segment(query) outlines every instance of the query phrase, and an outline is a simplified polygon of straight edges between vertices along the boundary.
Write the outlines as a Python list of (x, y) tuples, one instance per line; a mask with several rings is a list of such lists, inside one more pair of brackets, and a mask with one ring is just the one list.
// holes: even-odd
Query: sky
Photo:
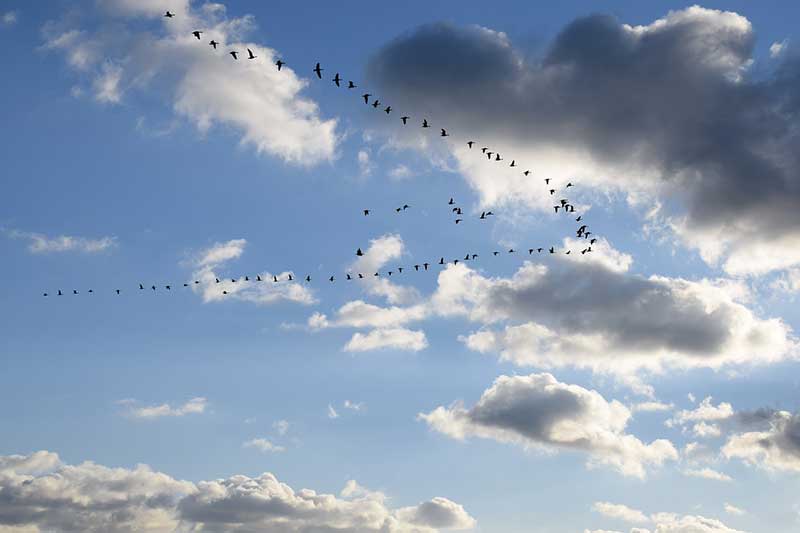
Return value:
[[(270, 3), (173, 0), (104, 0), (29, 2), (2, 0), (0, 6), (1, 115), (0, 276), (6, 280), (0, 313), (0, 532), (141, 531), (675, 533), (793, 532), (800, 528), (800, 349), (796, 332), (800, 326), (800, 56), (797, 51), (799, 5), (781, 2), (561, 2), (544, 8), (532, 2)], [(562, 197), (576, 212), (553, 212)], [(482, 149), (501, 154), (503, 161), (487, 160)]]

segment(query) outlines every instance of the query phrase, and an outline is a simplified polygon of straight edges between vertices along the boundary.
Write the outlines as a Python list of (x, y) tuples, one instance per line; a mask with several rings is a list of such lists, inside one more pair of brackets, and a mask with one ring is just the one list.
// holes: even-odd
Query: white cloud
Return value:
[(727, 526), (719, 520), (695, 515), (687, 515), (681, 516), (670, 513), (659, 513), (651, 517), (656, 524), (655, 533), (744, 533)]
[(414, 175), (407, 165), (400, 164), (393, 168), (389, 172), (389, 176), (396, 180), (403, 180), (408, 178)]
[(728, 475), (713, 469), (706, 467), (705, 468), (695, 469), (687, 469), (683, 471), (683, 474), (690, 477), (694, 477), (718, 481), (731, 482), (734, 480)]
[(722, 449), (723, 456), (729, 459), (738, 458), (749, 464), (769, 470), (800, 471), (800, 414), (795, 414), (785, 411), (760, 410), (753, 413), (746, 413), (738, 415), (747, 423), (764, 427), (760, 430), (731, 434)]
[(734, 415), (734, 411), (732, 405), (726, 402), (722, 402), (715, 406), (712, 402), (712, 397), (709, 396), (702, 400), (698, 406), (692, 410), (682, 410), (676, 413), (673, 418), (668, 421), (666, 425), (682, 425), (688, 422), (702, 422), (726, 420)]
[[(248, 242), (244, 239), (233, 239), (226, 242), (216, 243), (197, 254), (192, 263), (195, 268), (192, 275), (201, 284), (191, 284), (192, 290), (201, 294), (204, 302), (216, 302), (230, 299), (258, 304), (269, 304), (282, 301), (288, 301), (305, 305), (316, 303), (312, 290), (291, 272), (272, 273), (267, 271), (249, 275), (250, 281), (245, 280), (243, 276), (226, 277), (217, 271), (224, 268), (227, 263), (241, 257)], [(290, 274), (294, 277), (295, 281), (287, 281)], [(273, 281), (276, 276), (279, 282)], [(258, 281), (259, 275), (263, 281)]]
[[(171, 9), (179, 16), (166, 20), (162, 16), (169, 3), (133, 2), (129, 0), (103, 0), (100, 4), (101, 23), (96, 30), (80, 29), (53, 22), (44, 26), (44, 49), (64, 52), (67, 63), (83, 78), (88, 78), (99, 102), (118, 103), (130, 91), (151, 92), (160, 96), (175, 114), (193, 123), (201, 133), (207, 133), (216, 124), (232, 128), (240, 133), (242, 142), (255, 148), (257, 152), (277, 156), (288, 163), (309, 166), (334, 159), (338, 138), (336, 131), (337, 121), (322, 119), (316, 102), (302, 95), (308, 81), (297, 76), (290, 65), (278, 72), (274, 64), (279, 55), (277, 51), (246, 39), (256, 26), (252, 16), (228, 17), (223, 4), (202, 4), (194, 6), (187, 2), (175, 2)], [(259, 59), (252, 61), (234, 61), (228, 54), (229, 50), (243, 50), (251, 48)], [(160, 25), (144, 28), (138, 18), (147, 18)], [(190, 32), (198, 27), (203, 29), (202, 39), (198, 41)], [(215, 51), (207, 43), (212, 39), (225, 44)]]
[(374, 166), (371, 161), (370, 155), (369, 151), (363, 149), (358, 151), (357, 156), (357, 162), (359, 167), (360, 177), (366, 177), (372, 174)]
[(678, 459), (678, 453), (669, 441), (662, 439), (646, 444), (624, 431), (632, 413), (616, 399), (608, 403), (598, 392), (559, 382), (552, 375), (544, 373), (525, 376), (500, 376), (472, 408), (466, 409), (460, 402), (447, 407), (441, 406), (430, 412), (419, 415), (431, 428), (447, 436), (461, 440), (474, 436), (517, 444), (527, 449), (538, 449), (546, 451), (579, 450), (589, 454), (588, 466), (607, 465), (628, 476), (645, 477), (647, 467), (657, 467), (668, 461)]
[(289, 422), (285, 420), (278, 420), (271, 425), (276, 430), (279, 435), (283, 436), (287, 433), (290, 426)]
[(330, 404), (328, 404), (327, 413), (328, 418), (332, 419), (336, 419), (340, 416), (333, 406)]
[(622, 504), (616, 504), (608, 502), (595, 502), (592, 507), (593, 510), (610, 518), (613, 518), (625, 521), (631, 523), (644, 523), (649, 522), (649, 519), (642, 511), (634, 509)]
[(248, 448), (254, 448), (264, 453), (277, 453), (285, 451), (285, 447), (277, 445), (273, 443), (267, 439), (263, 438), (254, 438), (243, 443), (243, 447)]
[(697, 423), (692, 426), (692, 432), (696, 437), (703, 438), (713, 438), (721, 436), (721, 430), (719, 426), (714, 424), (710, 424), (701, 421)]
[(687, 397), (691, 403), (695, 403), (696, 401), (696, 397), (691, 393), (687, 393)]
[(3, 26), (7, 27), (15, 25), (18, 21), (18, 11), (9, 11), (2, 14), (0, 20)]
[(357, 531), (361, 532), (404, 531), (422, 533), (434, 533), (441, 529), (467, 529), (475, 526), (475, 520), (458, 504), (442, 497), (436, 497), (412, 507), (393, 509), (387, 506), (387, 496), (364, 489), (354, 481), (348, 483), (341, 497), (308, 489), (294, 490), (269, 472), (253, 478), (243, 475), (195, 483), (176, 480), (163, 473), (155, 472), (145, 465), (139, 465), (133, 469), (109, 468), (90, 462), (74, 465), (63, 464), (55, 453), (42, 451), (26, 456), (0, 456), (0, 491), (3, 495), (4, 511), (0, 517), (0, 529), (7, 525), (13, 526), (11, 531), (80, 531), (88, 533), (126, 533), (145, 530), (157, 532), (186, 531), (230, 532), (279, 531), (307, 532), (316, 531)]
[(784, 39), (783, 41), (775, 42), (772, 43), (769, 48), (769, 53), (771, 58), (776, 58), (782, 54), (786, 48), (788, 44), (788, 39)]
[(365, 408), (365, 404), (362, 402), (353, 402), (349, 400), (344, 400), (343, 404), (342, 404), (344, 408), (356, 411), (360, 411)]
[(428, 342), (424, 332), (400, 328), (387, 328), (385, 329), (374, 329), (365, 334), (358, 332), (354, 333), (351, 338), (345, 346), (344, 350), (350, 352), (360, 352), (384, 349), (391, 349), (416, 352), (427, 348)]
[(747, 514), (745, 510), (735, 506), (729, 503), (725, 502), (724, 505), (724, 510), (728, 513), (733, 515), (740, 516)]
[(405, 246), (401, 237), (396, 234), (387, 234), (371, 240), (369, 245), (363, 252), (363, 256), (359, 257), (350, 265), (349, 270), (354, 276), (362, 274), (365, 278), (357, 280), (368, 293), (372, 295), (383, 297), (391, 304), (408, 304), (420, 299), (417, 290), (412, 287), (400, 285), (392, 281), (385, 275), (375, 277), (375, 273), (381, 271), (385, 266), (389, 266), (388, 270), (396, 270), (390, 265), (405, 254)]
[(151, 406), (137, 406), (136, 400), (123, 400), (119, 403), (128, 407), (127, 414), (133, 418), (148, 419), (153, 419), (165, 417), (181, 417), (190, 414), (203, 414), (206, 410), (208, 403), (207, 399), (202, 397), (197, 397), (189, 400), (181, 405), (173, 407), (167, 403)]
[(642, 402), (635, 404), (631, 406), (631, 411), (635, 413), (636, 412), (658, 412), (669, 411), (674, 408), (674, 404), (670, 403), (669, 404), (657, 401), (650, 401), (646, 402)]
[(29, 240), (28, 250), (32, 253), (52, 253), (69, 252), (96, 253), (106, 251), (118, 245), (116, 237), (87, 238), (83, 237), (63, 235), (51, 237), (44, 234), (11, 229), (3, 231), (12, 238)]

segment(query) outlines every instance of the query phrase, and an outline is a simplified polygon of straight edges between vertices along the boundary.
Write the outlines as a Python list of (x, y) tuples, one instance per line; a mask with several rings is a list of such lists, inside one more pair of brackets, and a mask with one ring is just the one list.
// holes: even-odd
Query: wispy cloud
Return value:
[(32, 253), (48, 253), (69, 252), (96, 253), (105, 251), (117, 246), (117, 238), (112, 236), (96, 238), (89, 238), (77, 236), (61, 235), (52, 237), (42, 233), (28, 232), (15, 229), (4, 229), (3, 231), (11, 238), (25, 240), (29, 241), (28, 250)]
[(254, 448), (264, 453), (279, 453), (285, 451), (285, 447), (278, 445), (273, 443), (267, 439), (263, 438), (255, 438), (250, 440), (243, 443), (243, 447), (248, 448)]
[(127, 414), (133, 418), (144, 419), (153, 419), (165, 417), (181, 417), (190, 414), (201, 414), (205, 412), (208, 405), (207, 399), (203, 397), (196, 397), (189, 400), (182, 405), (174, 407), (167, 403), (151, 406), (138, 406), (138, 400), (130, 399), (121, 400), (117, 403), (128, 407)]

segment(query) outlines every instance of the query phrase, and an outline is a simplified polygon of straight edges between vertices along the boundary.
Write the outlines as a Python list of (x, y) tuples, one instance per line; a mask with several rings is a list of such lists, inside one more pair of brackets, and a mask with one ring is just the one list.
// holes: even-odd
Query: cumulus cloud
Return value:
[(391, 349), (416, 352), (427, 348), (428, 344), (426, 336), (423, 331), (418, 331), (401, 328), (390, 328), (386, 329), (375, 329), (365, 334), (355, 332), (351, 338), (345, 346), (344, 350), (350, 352), (360, 352), (377, 350), (382, 349)]
[(548, 451), (576, 450), (588, 453), (588, 466), (601, 465), (610, 466), (627, 476), (645, 477), (647, 467), (660, 467), (664, 462), (678, 459), (678, 452), (668, 440), (660, 439), (647, 444), (624, 431), (632, 413), (618, 401), (607, 401), (598, 392), (559, 382), (551, 374), (543, 373), (524, 376), (500, 376), (473, 407), (468, 409), (458, 402), (448, 407), (441, 406), (430, 412), (418, 415), (431, 428), (447, 436), (461, 440), (471, 437), (478, 437), (516, 444), (528, 449)]
[(687, 469), (683, 471), (683, 474), (690, 477), (694, 477), (718, 481), (731, 482), (734, 480), (728, 475), (707, 467), (703, 468), (695, 469)]
[(767, 76), (750, 75), (755, 38), (752, 24), (742, 15), (695, 6), (673, 12), (645, 26), (632, 26), (604, 14), (579, 18), (561, 30), (539, 61), (527, 60), (505, 34), (488, 28), (441, 23), (422, 26), (391, 41), (372, 58), (367, 71), (372, 82), (399, 107), (438, 109), (433, 126), (443, 125), (451, 133), (449, 150), (470, 185), (480, 194), (481, 204), (519, 204), (547, 210), (553, 209), (538, 180), (528, 180), (521, 172), (487, 165), (464, 145), (467, 136), (514, 158), (525, 169), (525, 161), (558, 186), (573, 181), (599, 192), (618, 192), (632, 199), (657, 199), (663, 210), (651, 213), (710, 264), (722, 266), (729, 274), (759, 274), (800, 264), (800, 215), (795, 207), (800, 201), (800, 138), (795, 125), (800, 108), (799, 87), (800, 61), (787, 57)]
[(592, 507), (593, 510), (608, 517), (617, 519), (632, 523), (645, 523), (649, 521), (649, 519), (642, 511), (634, 509), (622, 504), (616, 504), (608, 502), (595, 502)]
[(695, 409), (689, 410), (682, 410), (676, 413), (667, 423), (668, 426), (683, 425), (692, 422), (696, 422), (703, 423), (711, 421), (719, 421), (728, 419), (734, 415), (734, 411), (732, 405), (726, 402), (722, 402), (715, 406), (710, 396), (703, 399)]
[(180, 481), (141, 464), (133, 469), (109, 468), (89, 462), (73, 465), (63, 464), (55, 453), (42, 451), (27, 455), (0, 456), (0, 492), (3, 496), (3, 508), (0, 514), (0, 528), (7, 526), (12, 531), (77, 531), (92, 533), (125, 533), (142, 530), (163, 532), (182, 531), (235, 532), (274, 531), (305, 533), (340, 530), (365, 532), (394, 531), (432, 533), (444, 529), (470, 529), (476, 522), (459, 504), (439, 496), (414, 506), (394, 509), (387, 506), (387, 497), (380, 492), (349, 490), (340, 497), (307, 489), (295, 490), (268, 472), (253, 478), (242, 475), (195, 483)]
[(784, 41), (774, 42), (770, 45), (769, 50), (770, 57), (775, 58), (779, 57), (783, 53), (786, 48), (788, 44), (788, 39), (782, 40)]
[(258, 450), (264, 453), (277, 453), (285, 451), (285, 447), (275, 444), (265, 438), (254, 438), (243, 443), (243, 448), (253, 448)]
[(740, 459), (749, 464), (769, 470), (800, 471), (800, 414), (773, 410), (766, 409), (750, 413), (744, 412), (737, 415), (741, 424), (752, 430), (731, 434), (722, 449), (723, 457)]
[(39, 254), (67, 252), (96, 253), (106, 251), (118, 245), (116, 237), (86, 238), (86, 237), (62, 235), (52, 237), (39, 233), (22, 231), (14, 229), (5, 229), (4, 232), (10, 237), (14, 239), (23, 239), (29, 241), (28, 250), (32, 253)]
[(409, 304), (419, 299), (419, 293), (412, 287), (404, 286), (392, 281), (386, 276), (374, 276), (375, 272), (379, 273), (385, 266), (390, 270), (394, 270), (390, 265), (405, 254), (405, 245), (403, 239), (398, 234), (387, 234), (371, 240), (369, 245), (363, 252), (363, 256), (357, 258), (348, 268), (351, 275), (363, 275), (362, 284), (368, 294), (385, 298), (389, 304)]
[[(316, 103), (302, 94), (308, 82), (287, 66), (279, 71), (263, 66), (273, 64), (280, 54), (275, 50), (246, 39), (257, 28), (253, 16), (229, 17), (223, 4), (193, 4), (187, 1), (154, 3), (125, 0), (98, 1), (100, 21), (97, 27), (83, 28), (65, 26), (63, 22), (49, 22), (43, 29), (44, 40), (43, 49), (63, 52), (67, 62), (91, 88), (97, 102), (118, 103), (131, 91), (151, 92), (162, 98), (175, 114), (194, 124), (200, 132), (207, 133), (216, 124), (234, 129), (241, 135), (242, 143), (251, 146), (258, 152), (276, 156), (288, 163), (307, 166), (334, 159), (338, 138), (336, 131), (337, 121), (322, 119)], [(258, 57), (255, 61), (231, 61), (226, 50), (251, 48)], [(216, 52), (206, 44), (211, 38), (226, 45)], [(200, 42), (190, 33), (198, 27), (204, 30), (203, 38)], [(165, 9), (175, 12), (176, 18), (166, 20), (162, 15)]]
[(746, 511), (729, 503), (725, 502), (724, 506), (724, 510), (728, 513), (738, 516), (740, 516), (748, 513)]
[(207, 399), (203, 397), (197, 397), (189, 400), (183, 404), (174, 407), (167, 403), (151, 406), (137, 406), (138, 402), (133, 399), (122, 400), (118, 403), (128, 407), (127, 414), (133, 418), (148, 419), (153, 419), (165, 417), (181, 417), (190, 414), (201, 414), (205, 412), (208, 405)]
[[(192, 275), (194, 279), (202, 283), (191, 285), (193, 290), (201, 295), (204, 302), (213, 302), (231, 299), (259, 304), (268, 304), (283, 301), (287, 301), (308, 305), (316, 302), (312, 290), (298, 281), (287, 281), (290, 274), (297, 279), (293, 272), (288, 271), (275, 273), (264, 271), (247, 281), (242, 276), (226, 277), (218, 272), (229, 262), (241, 257), (247, 245), (246, 239), (234, 239), (224, 242), (216, 243), (198, 253), (191, 263), (194, 268)], [(257, 281), (259, 275), (262, 281)], [(275, 282), (275, 276), (279, 281)]]

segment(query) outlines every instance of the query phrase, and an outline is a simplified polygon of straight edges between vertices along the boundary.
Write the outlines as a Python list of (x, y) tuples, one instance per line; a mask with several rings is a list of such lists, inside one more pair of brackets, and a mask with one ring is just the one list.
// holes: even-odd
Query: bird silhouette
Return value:
[(499, 161), (503, 160), (498, 152), (496, 155), (495, 161)]
[(419, 271), (419, 269), (420, 265), (418, 264), (414, 265), (414, 267), (415, 271)]
[(363, 274), (359, 273), (358, 275), (359, 279), (363, 279)]
[(141, 290), (145, 289), (144, 288), (142, 284), (139, 284), (139, 289)]
[(582, 216), (578, 216), (576, 219), (576, 222), (580, 222), (582, 220)]
[(317, 62), (315, 67), (313, 70), (317, 75), (319, 79), (322, 79), (322, 73), (321, 75), (323, 69), (320, 67), (320, 63), (318, 62)]
[(252, 60), (253, 59), (257, 58), (258, 57), (254, 55), (251, 49), (247, 48), (248, 55), (248, 59)]
[(121, 291), (119, 290), (121, 289), (116, 289), (116, 294), (119, 295)]
[(277, 276), (274, 275), (273, 278), (273, 282), (278, 282), (278, 280)]
[(236, 60), (238, 60), (238, 52), (236, 51), (230, 51), (229, 54)]
[(209, 45), (213, 47), (216, 50), (219, 43), (216, 41), (212, 39), (209, 43)]
[(514, 167), (516, 166), (515, 161), (516, 160), (512, 160), (511, 164), (510, 162), (510, 167)]
[(574, 185), (570, 182), (569, 181), (565, 187), (566, 188), (572, 187)]
[(491, 151), (488, 151), (484, 153), (486, 154), (488, 159), (491, 160), (491, 156), (495, 153)]
[(485, 154), (488, 149), (488, 147), (484, 147), (481, 149), (482, 153), (484, 153)]
[(557, 214), (558, 212), (558, 211), (561, 206), (554, 206), (554, 209)]
[(440, 265), (444, 265), (445, 264), (443, 256), (441, 259), (440, 257), (439, 263)]
[(545, 178), (545, 183), (548, 184), (549, 184), (549, 183), (551, 180), (551, 178)]
[(353, 81), (349, 81), (348, 84), (348, 89), (352, 89), (357, 87), (354, 83)]
[(215, 278), (215, 283), (219, 284), (220, 282), (219, 278)]
[(529, 175), (531, 171), (529, 170), (527, 170), (522, 173), (526, 176), (528, 176)]
[(59, 296), (63, 295), (62, 291), (60, 290), (59, 289), (57, 295)]
[(449, 200), (448, 205), (454, 205), (454, 199), (451, 197)]
[(486, 212), (484, 212), (486, 211), (482, 212), (479, 218), (483, 220), (484, 219), (486, 219)]
[(549, 249), (549, 253), (554, 254), (555, 252), (554, 247), (550, 247)]
[(171, 286), (169, 285), (165, 285), (165, 287), (167, 290), (171, 290)]
[(49, 296), (48, 295), (48, 293), (44, 292), (43, 295), (45, 297)]
[(78, 294), (78, 291), (77, 290), (73, 290), (73, 294), (76, 295)]
[(410, 206), (411, 205), (406, 204), (405, 203), (402, 207), (403, 210), (407, 210)]
[(199, 41), (201, 38), (201, 34), (204, 32), (197, 30), (196, 30), (192, 32), (192, 36), (193, 34)]
[(471, 149), (474, 143), (474, 141), (468, 141), (467, 144), (469, 148), (470, 149)]
[(508, 253), (515, 253), (515, 250), (512, 248), (508, 250)]
[(493, 251), (493, 255), (496, 256), (499, 254), (499, 251)]
[(174, 14), (169, 11), (166, 11), (164, 15), (164, 17), (169, 18), (171, 18), (175, 16)]
[(358, 248), (356, 253), (357, 257), (358, 255), (359, 257), (364, 255), (361, 249), (359, 248)]
[(222, 293), (223, 295), (227, 295), (229, 293), (225, 290), (223, 290)]
[(411, 117), (405, 116), (401, 117), (401, 118), (403, 125), (406, 125), (408, 120)]
[(368, 209), (364, 209), (363, 212), (364, 216), (366, 216), (370, 214), (370, 210)]
[(261, 277), (259, 276), (261, 275), (257, 275), (256, 281), (258, 282), (262, 282), (263, 281)]
[(377, 109), (377, 108), (380, 104), (380, 102), (377, 98), (373, 103), (372, 106)]
[(351, 276), (350, 274), (346, 274), (346, 279), (348, 280), (352, 280)]
[(340, 88), (340, 83), (341, 79), (339, 73), (337, 72), (335, 76), (332, 80), (338, 88), (339, 86)]
[(277, 70), (280, 71), (283, 65), (285, 65), (285, 62), (279, 59), (279, 60), (276, 61)]
[(368, 93), (366, 93), (362, 95), (363, 100), (364, 98), (365, 104), (367, 104), (369, 103), (369, 97), (373, 96), (372, 95)]
[(305, 279), (306, 282), (310, 282), (311, 280), (311, 279), (310, 275), (307, 275)]
[(293, 278), (292, 274), (288, 274), (288, 281), (293, 281), (294, 278)]
[(329, 281), (332, 282), (333, 282), (335, 278), (333, 277), (335, 276), (330, 276)]
[(556, 191), (555, 189), (551, 189), (549, 190), (550, 194), (550, 195), (554, 195)]
[(427, 272), (429, 265), (429, 263), (423, 263), (423, 267)]
[(385, 109), (386, 114), (390, 114), (392, 109), (391, 106), (387, 106)]
[(423, 128), (427, 128), (429, 127), (427, 119), (423, 119), (423, 123), (422, 126)]
[(459, 218), (455, 219), (455, 224), (458, 224), (464, 220), (462, 219)]
[(441, 128), (441, 137), (445, 137), (449, 135), (448, 134), (444, 128)]

